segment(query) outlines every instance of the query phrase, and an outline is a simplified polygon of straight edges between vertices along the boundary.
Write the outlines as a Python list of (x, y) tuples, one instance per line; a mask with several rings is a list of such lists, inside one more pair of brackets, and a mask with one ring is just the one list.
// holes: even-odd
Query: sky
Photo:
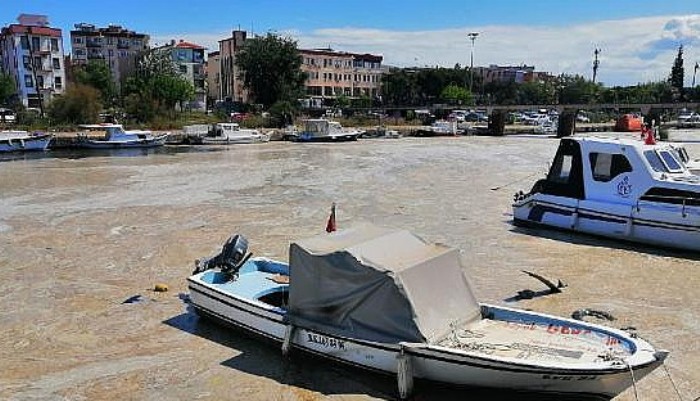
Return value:
[[(74, 24), (84, 22), (101, 26), (116, 24), (151, 36), (151, 45), (163, 44), (172, 39), (198, 43), (213, 51), (218, 50), (218, 41), (230, 36), (231, 30), (240, 29), (257, 34), (273, 32), (296, 40), (301, 48), (331, 47), (335, 50), (384, 55), (384, 64), (400, 67), (469, 65), (472, 50), (475, 66), (500, 65), (534, 65), (537, 71), (581, 75), (591, 79), (594, 48), (601, 49), (598, 81), (610, 86), (662, 80), (668, 77), (680, 44), (684, 47), (686, 86), (691, 84), (696, 62), (700, 61), (700, 2), (696, 0), (576, 0), (509, 0), (489, 1), (455, 0), (349, 1), (327, 0), (208, 0), (122, 0), (115, 2), (88, 0), (0, 0), (0, 25), (13, 24), (20, 13), (47, 14), (51, 25), (63, 29), (65, 43)], [(473, 48), (466, 35), (471, 32), (479, 33)]]

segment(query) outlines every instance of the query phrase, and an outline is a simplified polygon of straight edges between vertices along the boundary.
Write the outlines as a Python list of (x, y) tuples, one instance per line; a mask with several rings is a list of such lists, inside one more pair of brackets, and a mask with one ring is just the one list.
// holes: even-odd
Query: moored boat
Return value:
[(304, 130), (292, 139), (299, 142), (330, 142), (355, 141), (364, 132), (356, 129), (346, 129), (338, 122), (325, 119), (308, 119), (304, 121)]
[(265, 142), (270, 141), (270, 136), (253, 129), (243, 129), (236, 123), (218, 123), (213, 126), (212, 130), (208, 135), (200, 137), (201, 143), (204, 144), (224, 145), (235, 144), (245, 144)]
[(260, 257), (251, 258), (244, 237), (233, 236), (218, 255), (198, 263), (195, 271), (188, 281), (191, 303), (198, 313), (277, 342), (285, 354), (291, 350), (298, 350), (342, 363), (396, 376), (402, 398), (410, 394), (413, 380), (418, 379), (455, 385), (505, 389), (524, 392), (613, 397), (662, 364), (667, 355), (633, 334), (589, 323), (534, 312), (478, 303), (463, 270), (459, 251), (450, 247), (428, 243), (406, 231), (386, 229), (370, 225), (360, 226), (291, 243), (288, 264)]
[(79, 147), (94, 149), (110, 149), (133, 148), (145, 148), (163, 146), (169, 135), (169, 133), (154, 135), (151, 131), (137, 130), (126, 131), (121, 124), (116, 124), (106, 123), (104, 124), (96, 124), (80, 125), (80, 128), (86, 131), (81, 134), (77, 143)]
[(629, 241), (696, 251), (700, 250), (700, 177), (691, 173), (670, 144), (649, 144), (633, 139), (582, 137), (562, 139), (552, 165), (546, 178), (539, 180), (528, 193), (517, 192), (513, 206), (515, 224), (546, 226), (592, 234)]
[(17, 152), (38, 150), (42, 151), (47, 149), (53, 137), (51, 134), (41, 133), (40, 132), (30, 133), (26, 131), (0, 131), (0, 152)]

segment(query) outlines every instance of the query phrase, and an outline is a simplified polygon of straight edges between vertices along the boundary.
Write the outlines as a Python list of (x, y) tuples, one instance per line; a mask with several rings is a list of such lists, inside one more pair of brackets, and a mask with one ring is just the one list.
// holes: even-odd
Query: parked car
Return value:
[(577, 113), (576, 120), (577, 122), (586, 123), (590, 123), (590, 119), (587, 115), (579, 113), (578, 115)]
[(679, 115), (677, 119), (678, 126), (683, 126), (698, 125), (700, 122), (700, 114), (691, 111), (683, 110)]
[(16, 115), (14, 111), (10, 109), (2, 108), (0, 108), (0, 123), (9, 124), (14, 124), (16, 121)]

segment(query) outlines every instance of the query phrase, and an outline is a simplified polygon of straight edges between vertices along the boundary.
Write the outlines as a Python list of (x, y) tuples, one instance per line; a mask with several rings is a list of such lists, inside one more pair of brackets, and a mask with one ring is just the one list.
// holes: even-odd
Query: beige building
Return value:
[(363, 97), (375, 98), (381, 94), (381, 83), (383, 71), (382, 66), (383, 57), (378, 55), (353, 53), (334, 51), (330, 49), (301, 49), (300, 52), (303, 58), (302, 70), (309, 75), (306, 84), (307, 94), (311, 99), (334, 98), (341, 95), (354, 98)]
[(185, 41), (181, 39), (177, 43), (174, 39), (169, 44), (153, 49), (155, 51), (161, 51), (170, 54), (172, 61), (179, 74), (189, 82), (194, 87), (194, 100), (189, 103), (188, 108), (196, 110), (205, 110), (206, 106), (206, 95), (205, 56), (204, 58), (206, 48), (197, 44)]
[(138, 55), (149, 47), (149, 36), (125, 29), (118, 25), (110, 25), (105, 28), (97, 28), (91, 24), (82, 23), (74, 25), (75, 29), (70, 32), (72, 48), (72, 63), (76, 65), (87, 64), (89, 60), (99, 60), (107, 63), (111, 71), (116, 84), (120, 85), (122, 80), (133, 72)]
[(235, 62), (237, 53), (242, 48), (247, 36), (246, 31), (234, 30), (231, 37), (223, 40), (219, 41), (219, 60), (220, 82), (220, 89), (216, 100), (228, 100), (245, 103), (248, 102), (248, 92), (244, 89), (242, 80), (238, 78), (240, 71)]
[(216, 51), (208, 53), (207, 60), (205, 64), (206, 68), (207, 88), (207, 96), (209, 99), (218, 100), (220, 99), (221, 87), (220, 53), (219, 51)]

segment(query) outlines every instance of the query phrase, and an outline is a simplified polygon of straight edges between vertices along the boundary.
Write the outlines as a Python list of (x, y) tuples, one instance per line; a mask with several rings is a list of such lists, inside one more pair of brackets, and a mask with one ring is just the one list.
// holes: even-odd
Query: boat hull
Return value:
[[(395, 376), (399, 370), (397, 361), (402, 352), (410, 358), (412, 375), (416, 379), (456, 386), (480, 387), (522, 392), (609, 397), (615, 396), (633, 383), (628, 366), (603, 369), (558, 369), (496, 360), (439, 347), (417, 344), (387, 344), (334, 336), (301, 327), (294, 327), (289, 338), (291, 348), (344, 364)], [(220, 322), (230, 325), (280, 344), (284, 344), (286, 332), (290, 329), (283, 310), (259, 302), (230, 295), (191, 277), (189, 283), (191, 303), (197, 311)], [(662, 363), (664, 357), (651, 360), (633, 367), (635, 380), (639, 380)]]
[(644, 201), (638, 202), (634, 205), (617, 204), (573, 199), (536, 193), (513, 204), (514, 224), (521, 225), (548, 227), (615, 239), (669, 248), (693, 251), (700, 251), (700, 208), (696, 206), (670, 205)]
[(359, 134), (328, 135), (321, 136), (317, 136), (301, 134), (292, 140), (299, 142), (340, 142), (357, 141)]
[(270, 137), (233, 137), (231, 138), (201, 137), (200, 143), (204, 145), (223, 145), (246, 144), (250, 144), (268, 142)]
[(83, 140), (78, 143), (78, 146), (82, 148), (93, 149), (120, 149), (143, 148), (150, 148), (162, 146), (164, 145), (168, 135), (163, 135), (149, 139), (130, 140), (120, 141), (90, 140)]
[(0, 153), (9, 152), (38, 151), (43, 151), (47, 149), (51, 141), (52, 137), (51, 135), (39, 135), (37, 136), (31, 136), (19, 138), (4, 139), (0, 139)]

